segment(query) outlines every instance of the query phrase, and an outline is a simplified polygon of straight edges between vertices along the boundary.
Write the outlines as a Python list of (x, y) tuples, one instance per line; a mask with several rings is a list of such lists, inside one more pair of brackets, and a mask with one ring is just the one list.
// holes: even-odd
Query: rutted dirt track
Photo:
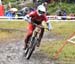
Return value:
[(23, 48), (22, 48), (24, 43), (22, 42), (24, 41), (19, 41), (12, 43), (13, 42), (2, 44), (0, 44), (0, 64), (54, 64), (53, 61), (48, 59), (44, 54), (39, 52), (39, 50), (33, 53), (32, 58), (31, 56), (30, 60), (26, 60), (26, 59), (23, 54)]
[[(40, 50), (38, 49), (34, 52), (30, 59), (31, 60), (26, 60), (26, 59), (23, 54), (24, 51), (23, 50), (24, 41), (22, 40), (14, 40), (16, 41), (11, 40), (5, 43), (1, 42), (3, 43), (0, 43), (0, 64), (55, 64), (54, 61), (50, 60), (47, 56), (40, 52)], [(45, 36), (46, 36), (46, 35), (45, 34)], [(47, 39), (48, 41), (48, 38)]]

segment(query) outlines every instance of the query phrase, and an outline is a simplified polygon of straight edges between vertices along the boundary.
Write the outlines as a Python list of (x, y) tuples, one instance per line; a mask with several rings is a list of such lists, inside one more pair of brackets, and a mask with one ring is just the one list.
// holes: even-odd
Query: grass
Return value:
[[(75, 32), (75, 28), (74, 25), (75, 27), (75, 22), (52, 22), (53, 27), (53, 31), (51, 31), (57, 35), (55, 36), (59, 35), (63, 37), (63, 39), (61, 40), (57, 40), (49, 42), (46, 42), (41, 45), (41, 51), (42, 51), (48, 54), (50, 58), (54, 58), (52, 57), (56, 54), (57, 50), (58, 50), (62, 47), (63, 43), (67, 40), (67, 38)], [(65, 62), (70, 61), (70, 62), (75, 61), (75, 50), (74, 52), (75, 48), (75, 45), (72, 44), (68, 42), (66, 45), (67, 46), (64, 46), (63, 50), (61, 52), (58, 56), (58, 60), (63, 61)], [(64, 64), (63, 62), (62, 64)], [(70, 64), (72, 64), (71, 62)]]
[(27, 24), (26, 22), (22, 22), (20, 21), (21, 22), (16, 21), (18, 22), (14, 21), (10, 22), (12, 21), (0, 21), (0, 28), (24, 28), (28, 25)]
[[(74, 32), (75, 32), (75, 22), (71, 22), (67, 21), (69, 22), (51, 22), (53, 27), (53, 30), (51, 32), (56, 35), (53, 37), (60, 36), (63, 38), (61, 39), (50, 41), (48, 41), (42, 44), (41, 45), (40, 49), (42, 53), (43, 52), (46, 53), (50, 58), (54, 58), (53, 57), (56, 53), (57, 51), (63, 44), (70, 35)], [(58, 61), (56, 62), (57, 64), (59, 60), (61, 62), (63, 63), (61, 64), (65, 64), (63, 62), (74, 62), (75, 60), (75, 45), (68, 42), (61, 52), (58, 57)], [(27, 23), (25, 22), (18, 22), (12, 21), (14, 22), (10, 22), (6, 21), (8, 22), (0, 22), (0, 28), (20, 28), (25, 29), (27, 27)], [(10, 34), (12, 33), (4, 31), (0, 31), (0, 36), (5, 36), (3, 37), (4, 38), (0, 37), (0, 40), (7, 37), (8, 35), (12, 35)], [(69, 63), (71, 64), (73, 63)]]
[[(25, 22), (19, 22), (11, 21), (13, 22), (9, 21), (0, 21), (0, 28), (4, 28), (13, 29), (25, 29), (27, 25), (27, 23)], [(8, 40), (9, 38), (9, 40), (13, 38), (20, 38), (24, 36), (24, 32), (20, 33), (22, 32), (16, 31), (10, 31), (6, 30), (8, 31), (2, 30), (0, 30), (0, 41)]]

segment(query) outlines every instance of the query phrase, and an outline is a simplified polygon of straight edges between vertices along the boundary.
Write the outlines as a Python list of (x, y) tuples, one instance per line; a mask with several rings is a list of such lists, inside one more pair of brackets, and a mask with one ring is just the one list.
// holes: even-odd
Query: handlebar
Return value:
[(45, 28), (45, 27), (41, 25), (37, 25), (36, 23), (32, 22), (31, 21), (32, 24), (39, 28), (43, 28), (47, 30), (49, 29), (47, 28)]

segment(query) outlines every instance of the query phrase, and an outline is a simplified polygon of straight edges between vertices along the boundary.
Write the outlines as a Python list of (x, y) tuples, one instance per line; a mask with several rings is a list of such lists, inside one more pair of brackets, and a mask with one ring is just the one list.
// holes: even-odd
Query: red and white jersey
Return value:
[(39, 24), (43, 22), (41, 21), (43, 21), (47, 22), (48, 18), (47, 19), (46, 14), (44, 14), (40, 16), (39, 16), (37, 11), (33, 11), (29, 13), (28, 16), (31, 17), (31, 21)]

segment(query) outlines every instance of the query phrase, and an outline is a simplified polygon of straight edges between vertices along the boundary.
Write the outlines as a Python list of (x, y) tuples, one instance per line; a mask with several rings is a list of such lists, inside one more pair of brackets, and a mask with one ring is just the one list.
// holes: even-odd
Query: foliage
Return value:
[(49, 4), (48, 8), (49, 12), (50, 13), (54, 14), (58, 9), (58, 8), (62, 8), (62, 9), (66, 10), (67, 14), (71, 13), (75, 13), (75, 4), (73, 3), (68, 4), (70, 3), (51, 3), (53, 4)]
[(3, 2), (2, 0), (3, 4), (7, 4), (9, 2), (15, 3), (17, 1), (24, 1), (22, 0), (3, 0)]

